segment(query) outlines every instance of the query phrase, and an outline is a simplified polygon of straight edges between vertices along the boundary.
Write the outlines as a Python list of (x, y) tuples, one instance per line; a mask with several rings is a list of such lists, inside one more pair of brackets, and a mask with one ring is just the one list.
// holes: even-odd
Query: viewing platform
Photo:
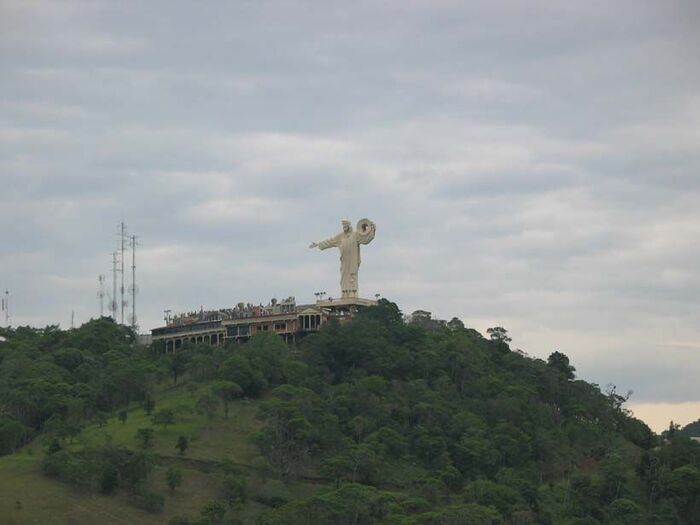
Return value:
[(376, 305), (378, 301), (360, 298), (322, 299), (313, 304), (297, 305), (293, 296), (281, 301), (272, 299), (266, 306), (241, 303), (231, 308), (184, 313), (167, 318), (165, 326), (156, 328), (151, 331), (152, 340), (154, 344), (163, 346), (164, 352), (174, 352), (186, 343), (207, 344), (218, 346), (225, 344), (229, 341), (244, 342), (257, 333), (268, 332), (278, 334), (285, 342), (293, 344), (308, 334), (317, 331), (332, 318), (337, 318), (341, 321), (352, 318), (360, 308)]

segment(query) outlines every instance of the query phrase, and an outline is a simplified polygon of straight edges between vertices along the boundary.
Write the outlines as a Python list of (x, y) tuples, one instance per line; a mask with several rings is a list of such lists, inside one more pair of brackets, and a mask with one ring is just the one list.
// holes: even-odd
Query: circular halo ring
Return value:
[(374, 224), (368, 218), (364, 218), (359, 220), (356, 226), (356, 231), (361, 235), (368, 235), (374, 226)]

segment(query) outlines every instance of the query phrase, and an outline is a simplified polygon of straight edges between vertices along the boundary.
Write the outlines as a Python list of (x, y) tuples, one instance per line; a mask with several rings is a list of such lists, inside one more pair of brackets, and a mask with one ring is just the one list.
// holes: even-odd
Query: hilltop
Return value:
[(686, 425), (680, 429), (680, 433), (690, 437), (696, 437), (700, 438), (700, 419), (697, 420)]
[(7, 340), (0, 345), (0, 455), (0, 513), (11, 523), (100, 523), (415, 524), (493, 524), (700, 523), (700, 446), (678, 432), (664, 442), (623, 408), (626, 397), (577, 378), (567, 355), (555, 351), (546, 362), (509, 349), (506, 330), (493, 329), (488, 339), (454, 319), (448, 323), (434, 322), (425, 311), (406, 323), (396, 304), (383, 300), (344, 324), (334, 322), (295, 346), (286, 346), (278, 336), (264, 333), (239, 346), (186, 345), (175, 354), (161, 354), (134, 344), (134, 333), (103, 318), (73, 330), (19, 328), (1, 333)]

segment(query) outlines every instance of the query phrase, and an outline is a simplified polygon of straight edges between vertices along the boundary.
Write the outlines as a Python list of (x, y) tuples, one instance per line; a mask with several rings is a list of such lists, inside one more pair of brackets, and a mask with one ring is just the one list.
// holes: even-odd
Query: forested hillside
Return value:
[[(700, 446), (678, 431), (663, 441), (624, 409), (625, 396), (578, 379), (566, 355), (554, 351), (546, 362), (510, 350), (505, 330), (491, 330), (488, 340), (457, 320), (439, 324), (422, 311), (407, 324), (395, 304), (384, 300), (344, 325), (332, 323), (295, 347), (287, 347), (275, 334), (258, 335), (246, 344), (217, 348), (197, 344), (170, 355), (135, 345), (130, 331), (102, 318), (74, 330), (20, 328), (4, 332), (0, 348), (0, 454), (0, 487), (13, 476), (35, 486), (78, 487), (79, 491), (65, 492), (55, 508), (75, 506), (91, 497), (111, 511), (100, 522), (126, 523), (389, 524), (700, 524)], [(19, 524), (34, 519), (61, 524), (56, 511), (44, 518), (45, 505), (22, 502), (21, 497), (0, 498), (0, 511)], [(71, 517), (73, 523), (89, 523), (87, 513)]]
[(700, 437), (700, 418), (698, 420), (690, 423), (680, 429), (680, 433), (681, 433), (690, 437)]

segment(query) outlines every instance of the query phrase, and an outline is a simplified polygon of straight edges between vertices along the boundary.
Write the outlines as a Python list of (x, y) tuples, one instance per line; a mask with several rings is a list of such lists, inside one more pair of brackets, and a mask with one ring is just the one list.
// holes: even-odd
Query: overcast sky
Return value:
[(69, 326), (72, 309), (77, 324), (99, 314), (98, 274), (109, 275), (119, 219), (141, 238), (137, 258), (137, 312), (143, 332), (162, 323), (163, 312), (222, 307), (295, 295), (298, 302), (312, 302), (316, 290), (339, 296), (337, 252), (308, 250), (308, 244), (339, 232), (341, 218), (369, 218), (377, 223), (376, 240), (364, 248), (359, 287), (366, 298), (380, 292), (408, 313), (421, 307), (441, 318), (458, 317), (479, 330), (499, 324), (511, 331), (514, 346), (541, 358), (556, 349), (568, 354), (583, 379), (633, 390), (632, 403), (657, 430), (674, 417), (684, 423), (700, 417), (700, 30), (700, 4), (695, 1), (512, 1), (238, 2), (52, 2), (1, 0), (0, 21), (0, 286), (11, 290), (12, 324)]

